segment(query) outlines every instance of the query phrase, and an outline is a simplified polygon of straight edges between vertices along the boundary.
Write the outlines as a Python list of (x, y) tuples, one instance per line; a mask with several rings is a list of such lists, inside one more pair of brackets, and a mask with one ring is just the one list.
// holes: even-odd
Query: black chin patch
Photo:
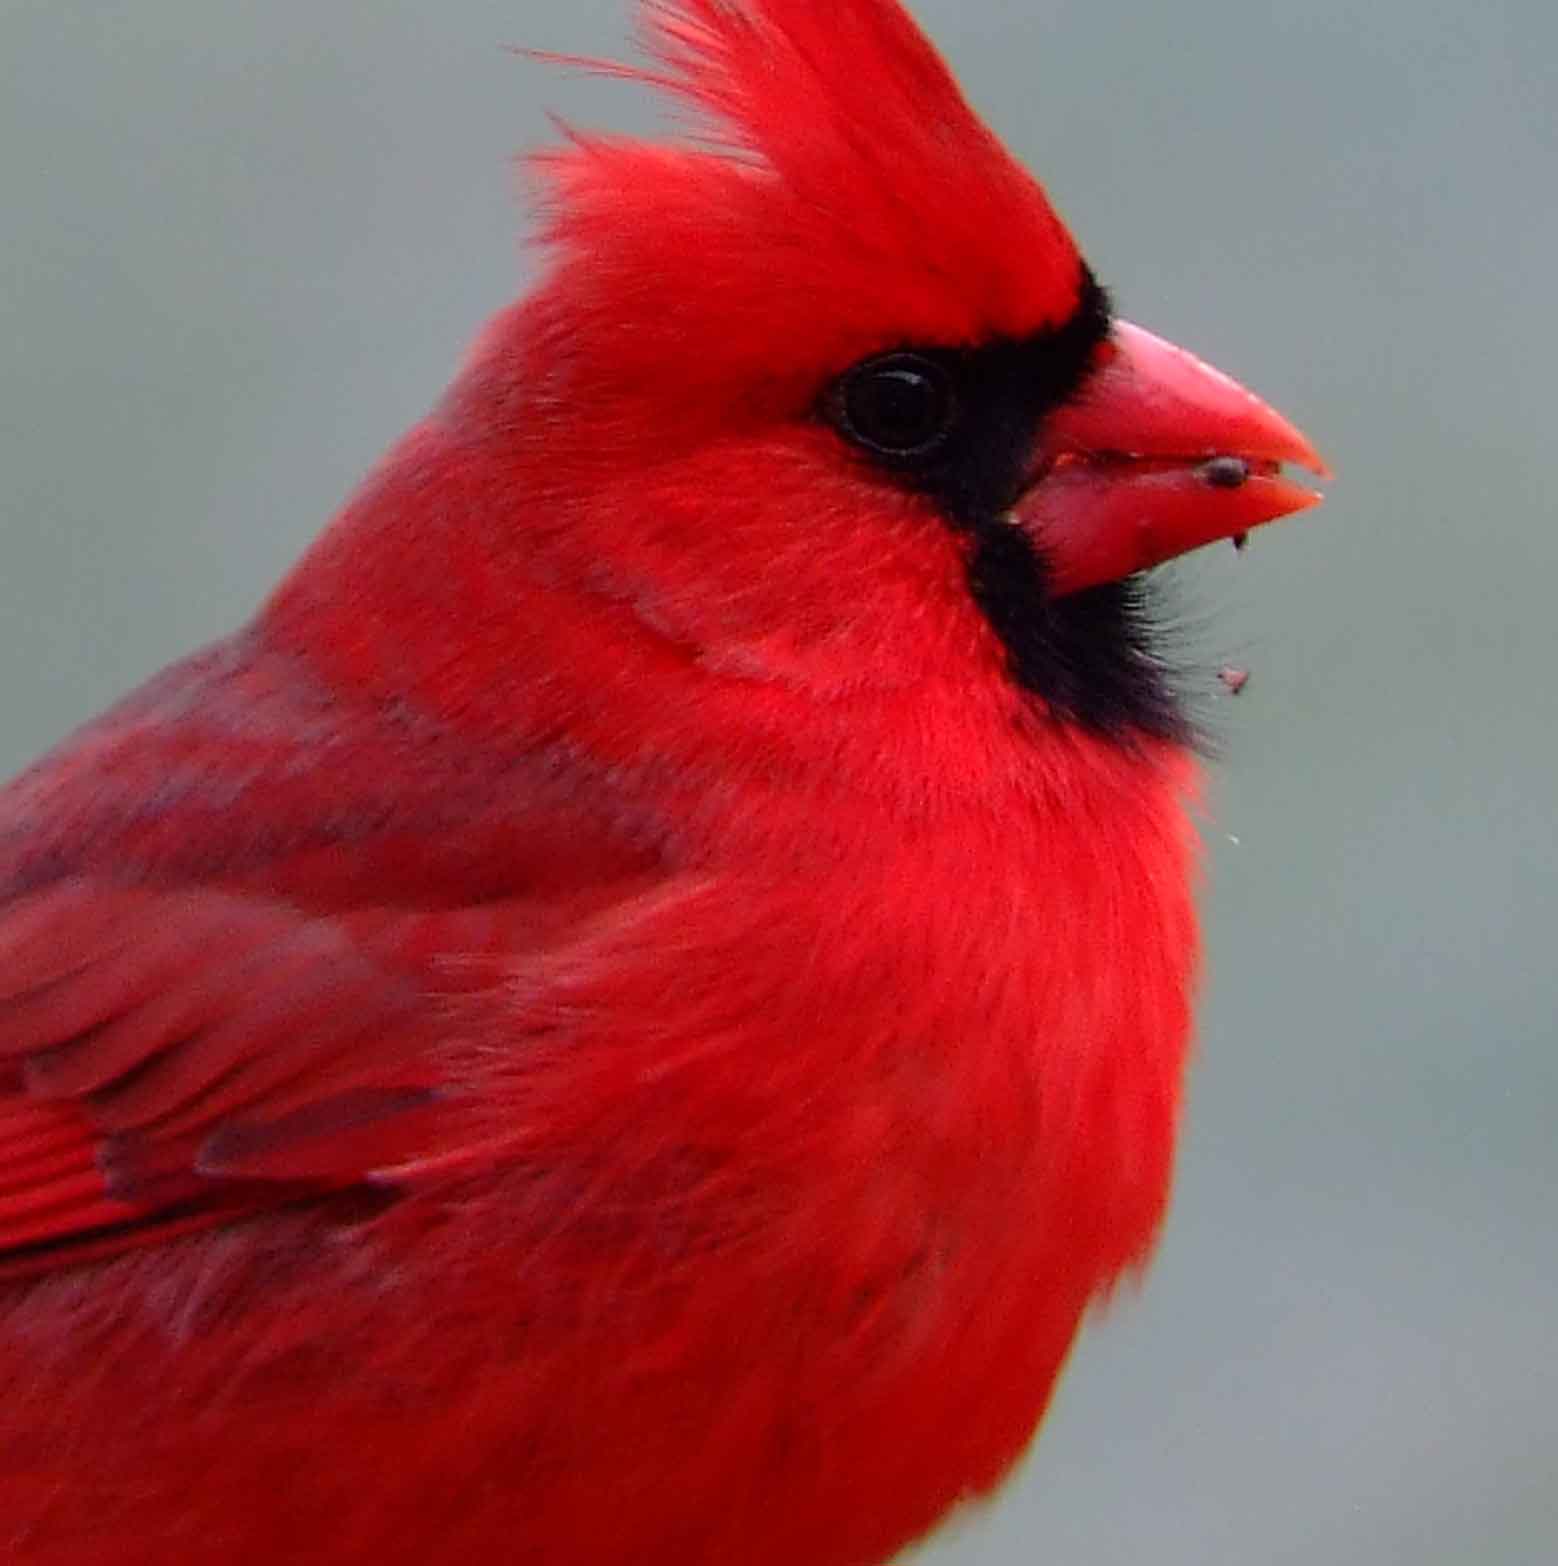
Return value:
[(1026, 533), (1000, 521), (973, 530), (967, 576), (973, 597), (1004, 647), (1013, 679), (1042, 699), (1048, 711), (1061, 721), (1072, 721), (1092, 731), (1123, 739), (1140, 736), (1190, 744), (1195, 734), (1176, 691), (1170, 671), (1156, 652), (1146, 579), (1138, 575), (1055, 598), (1049, 594), (1044, 565)]
[[(1113, 322), (1106, 293), (1084, 266), (1078, 307), (1063, 325), (1020, 340), (1000, 340), (962, 349), (905, 345), (893, 353), (928, 363), (951, 387), (949, 427), (933, 446), (897, 454), (869, 448), (862, 453), (878, 470), (934, 502), (944, 518), (969, 541), (968, 580), (974, 600), (1005, 648), (1013, 680), (1042, 700), (1054, 719), (1124, 740), (1147, 736), (1189, 743), (1194, 734), (1154, 643), (1146, 582), (1140, 576), (1056, 598), (1049, 591), (1047, 566), (1029, 536), (1004, 519), (1027, 485), (1036, 435), (1046, 416), (1077, 395)], [(825, 401), (825, 413), (846, 438), (862, 445), (835, 405)]]

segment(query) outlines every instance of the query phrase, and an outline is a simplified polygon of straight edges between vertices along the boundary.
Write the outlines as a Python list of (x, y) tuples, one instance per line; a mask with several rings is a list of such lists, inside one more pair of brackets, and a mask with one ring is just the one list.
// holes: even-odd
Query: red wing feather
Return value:
[(424, 1146), (439, 1107), (429, 1054), (435, 1023), (447, 1021), (448, 996), (372, 952), (341, 920), (310, 916), (285, 903), (225, 891), (121, 888), (77, 879), (18, 899), (0, 911), (0, 1070), (10, 1081), (0, 1092), (0, 1272), (35, 1264), (41, 1249), (117, 1235), (124, 1246), (163, 1236), (166, 1224), (188, 1225), (197, 1209), (217, 1216), (297, 1199), (299, 1181), (326, 1190), (370, 1178), (375, 1168), (405, 1164)]
[[(376, 1191), (468, 1160), (446, 1096), (438, 1048), (478, 1025), (507, 1038), (516, 1027), (493, 973), (511, 974), (521, 955), (619, 894), (650, 856), (570, 768), (543, 748), (493, 754), (438, 723), (347, 700), (252, 630), (171, 667), (0, 791), (0, 1276), (42, 1271), (159, 1240), (192, 1226), (349, 1189)], [(504, 1014), (483, 1023), (489, 992)]]

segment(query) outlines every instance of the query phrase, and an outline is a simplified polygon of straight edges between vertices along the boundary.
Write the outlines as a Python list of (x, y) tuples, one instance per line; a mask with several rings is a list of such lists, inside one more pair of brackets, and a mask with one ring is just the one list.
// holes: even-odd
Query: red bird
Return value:
[(436, 411), (401, 440), (247, 628), (167, 670), (0, 792), (0, 1555), (14, 1566), (534, 1562), (541, 1566), (871, 1566), (998, 1482), (1030, 1439), (1087, 1305), (1147, 1254), (1165, 1207), (1195, 964), (1188, 727), (1154, 645), (1143, 568), (1313, 502), (1278, 467), (1320, 462), (1299, 432), (1233, 382), (1112, 313), (1044, 194), (969, 109), (940, 59), (893, 0), (663, 0), (646, 8), (658, 63), (641, 74), (693, 104), (717, 139), (691, 148), (580, 136), (548, 155), (550, 272), (489, 327)]

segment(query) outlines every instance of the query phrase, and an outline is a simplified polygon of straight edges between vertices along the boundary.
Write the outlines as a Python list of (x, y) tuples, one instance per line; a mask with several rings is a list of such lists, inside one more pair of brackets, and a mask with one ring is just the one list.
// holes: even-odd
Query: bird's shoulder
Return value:
[(642, 882), (655, 851), (609, 815), (557, 754), (523, 746), (506, 756), (456, 738), (409, 712), (343, 698), (249, 632), (173, 665), (0, 790), (0, 1271), (43, 1271), (243, 1213), (375, 1181), (449, 1146), (447, 1038), (482, 1028), (474, 1014), (530, 951), (564, 938), (570, 926)]
[(124, 884), (213, 885), (259, 890), (311, 907), (458, 904), (512, 893), (550, 894), (608, 879), (654, 858), (643, 824), (626, 821), (559, 745), (522, 734), (502, 748), (406, 705), (342, 692), (253, 628), (174, 664), (76, 732), (0, 791), (0, 901), (71, 876), (98, 875)]

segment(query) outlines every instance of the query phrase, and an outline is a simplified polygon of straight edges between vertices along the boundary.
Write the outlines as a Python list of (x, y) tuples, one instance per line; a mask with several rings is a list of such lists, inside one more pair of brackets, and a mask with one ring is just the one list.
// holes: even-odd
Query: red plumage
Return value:
[[(975, 565), (990, 527), (952, 522), (926, 488), (860, 458), (821, 409), (851, 365), (912, 343), (946, 352), (1061, 333), (1088, 296), (1078, 254), (1041, 193), (972, 114), (932, 49), (890, 0), (688, 0), (649, 7), (663, 81), (695, 105), (720, 144), (699, 150), (580, 138), (546, 157), (553, 267), (538, 291), (492, 324), (440, 407), (399, 443), (247, 630), (165, 672), (0, 794), (0, 1543), (18, 1564), (471, 1561), (869, 1566), (999, 1479), (1032, 1435), (1083, 1310), (1150, 1247), (1166, 1198), (1196, 946), (1190, 899), (1192, 761), (1170, 733), (1082, 721), (1027, 679)], [(1274, 468), (1276, 416), (1226, 406), (1223, 425)], [(1001, 526), (1043, 535), (1041, 481)]]

